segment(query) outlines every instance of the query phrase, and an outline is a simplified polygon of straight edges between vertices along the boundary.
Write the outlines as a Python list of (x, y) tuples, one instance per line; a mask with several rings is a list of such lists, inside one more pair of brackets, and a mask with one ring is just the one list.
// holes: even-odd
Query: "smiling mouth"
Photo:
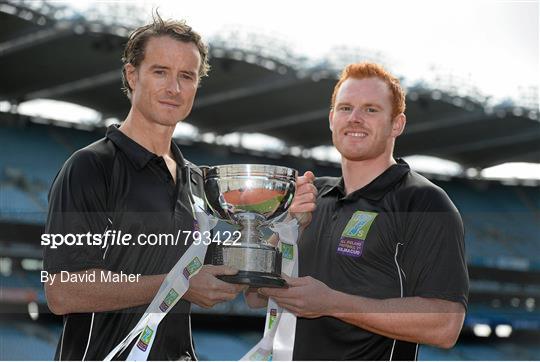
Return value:
[(368, 136), (368, 134), (364, 132), (351, 132), (349, 131), (344, 133), (346, 134), (344, 135), (348, 136), (360, 138), (364, 138)]

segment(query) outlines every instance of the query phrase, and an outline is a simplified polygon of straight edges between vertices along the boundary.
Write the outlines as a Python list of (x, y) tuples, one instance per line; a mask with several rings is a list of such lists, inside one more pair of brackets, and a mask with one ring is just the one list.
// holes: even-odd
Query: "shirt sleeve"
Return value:
[(405, 239), (400, 260), (405, 281), (405, 296), (414, 296), (447, 300), (461, 303), (467, 309), (469, 283), (464, 244), (464, 232), (462, 220), (458, 211), (444, 191), (439, 188), (423, 190), (417, 195), (413, 211), (406, 214)]
[[(89, 245), (87, 237), (82, 237), (78, 241), (78, 235), (86, 235), (103, 234), (109, 224), (106, 208), (107, 203), (106, 192), (107, 188), (105, 170), (97, 155), (89, 149), (82, 149), (73, 154), (65, 163), (53, 182), (49, 195), (49, 207), (44, 236), (42, 235), (42, 244), (44, 244), (44, 269), (52, 274), (62, 271), (76, 272), (96, 268), (103, 268), (103, 254), (105, 250), (98, 245)], [(62, 238), (67, 242), (60, 245), (52, 245), (53, 237), (58, 241)], [(43, 239), (45, 235), (49, 236), (49, 243), (43, 243)]]

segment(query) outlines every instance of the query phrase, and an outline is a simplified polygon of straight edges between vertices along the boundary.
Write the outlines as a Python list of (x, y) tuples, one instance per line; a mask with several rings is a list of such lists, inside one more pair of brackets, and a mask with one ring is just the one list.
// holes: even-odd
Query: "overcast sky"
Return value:
[[(153, 9), (158, 8), (162, 17), (184, 19), (207, 39), (226, 29), (239, 26), (247, 32), (270, 34), (292, 48), (296, 54), (316, 59), (329, 55), (335, 47), (343, 46), (381, 52), (390, 63), (392, 71), (409, 79), (430, 79), (433, 66), (446, 73), (453, 73), (455, 77), (476, 86), (485, 94), (499, 100), (508, 97), (519, 99), (523, 89), (537, 88), (540, 81), (539, 38), (539, 1), (454, 0), (450, 1), (388, 0), (334, 0), (330, 1), (298, 0), (198, 0), (142, 1), (114, 1), (117, 6), (137, 6), (149, 21)], [(90, 8), (111, 6), (112, 1), (57, 1), (71, 6), (83, 12)], [(535, 165), (535, 171), (540, 171), (540, 165)]]
[[(272, 34), (292, 46), (296, 53), (316, 58), (328, 55), (335, 46), (343, 46), (382, 52), (391, 60), (394, 72), (415, 79), (429, 76), (429, 70), (433, 65), (477, 86), (485, 93), (499, 98), (520, 96), (519, 89), (538, 85), (540, 76), (539, 55), (539, 8), (538, 1), (455, 0), (451, 1), (371, 0), (334, 0), (330, 1), (288, 0), (257, 1), (249, 0), (193, 0), (157, 1), (145, 0), (138, 2), (149, 19), (153, 8), (158, 8), (163, 17), (183, 18), (204, 36), (209, 37), (231, 26), (239, 25), (247, 29)], [(89, 2), (72, 2), (74, 6), (83, 10), (89, 6)], [(123, 5), (131, 2), (116, 2)]]

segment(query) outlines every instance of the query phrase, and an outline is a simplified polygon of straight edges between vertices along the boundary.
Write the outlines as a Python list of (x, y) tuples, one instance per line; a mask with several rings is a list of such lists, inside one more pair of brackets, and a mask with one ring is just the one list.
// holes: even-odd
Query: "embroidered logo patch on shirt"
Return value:
[(362, 211), (356, 211), (351, 217), (342, 233), (337, 249), (337, 253), (346, 256), (358, 257), (362, 255), (364, 243), (367, 237), (370, 228), (378, 213)]

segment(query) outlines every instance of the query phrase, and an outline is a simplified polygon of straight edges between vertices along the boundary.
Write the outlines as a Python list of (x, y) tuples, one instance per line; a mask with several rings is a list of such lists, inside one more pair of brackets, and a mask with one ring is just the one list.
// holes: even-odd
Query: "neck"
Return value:
[(170, 155), (170, 150), (172, 137), (175, 127), (163, 125), (147, 121), (144, 117), (137, 115), (137, 111), (132, 108), (127, 117), (119, 129), (125, 134), (143, 147), (159, 156)]
[(367, 185), (381, 174), (392, 165), (396, 163), (396, 162), (391, 155), (382, 155), (383, 157), (372, 159), (357, 161), (350, 160), (343, 158), (341, 164), (346, 193), (349, 194)]

